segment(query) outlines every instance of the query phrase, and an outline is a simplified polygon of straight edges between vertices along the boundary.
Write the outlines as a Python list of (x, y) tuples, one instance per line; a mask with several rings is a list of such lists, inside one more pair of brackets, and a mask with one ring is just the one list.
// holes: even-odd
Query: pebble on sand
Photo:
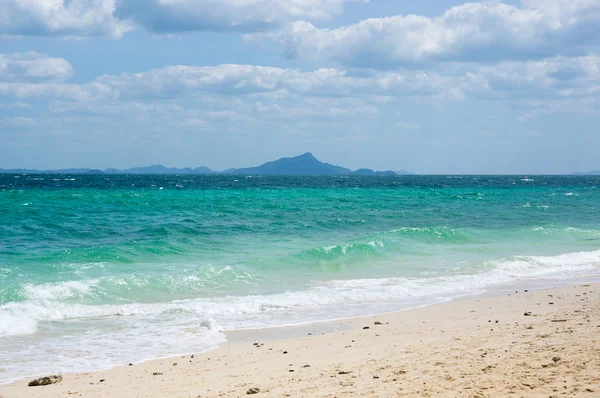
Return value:
[(255, 387), (253, 388), (249, 388), (251, 389), (247, 390), (247, 395), (258, 394), (260, 391), (260, 389)]

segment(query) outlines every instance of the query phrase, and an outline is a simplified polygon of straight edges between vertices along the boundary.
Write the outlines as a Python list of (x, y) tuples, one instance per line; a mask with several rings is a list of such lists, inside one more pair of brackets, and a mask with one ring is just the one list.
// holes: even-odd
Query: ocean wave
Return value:
[(467, 232), (447, 227), (404, 227), (401, 228), (382, 233), (382, 235), (387, 236), (407, 238), (413, 240), (424, 242), (438, 241), (461, 242), (469, 241), (471, 238)]
[[(3, 349), (0, 353), (0, 362), (6, 366), (0, 374), (0, 383), (14, 381), (26, 375), (34, 376), (55, 373), (84, 372), (105, 369), (129, 363), (136, 363), (153, 359), (202, 352), (216, 347), (226, 340), (216, 321), (210, 318), (182, 317), (177, 314), (161, 314), (160, 316), (140, 318), (119, 317), (107, 324), (104, 319), (89, 319), (85, 322), (58, 323), (52, 324), (52, 331), (41, 330), (35, 335), (20, 335), (3, 338)], [(4, 320), (0, 314), (0, 322)]]
[[(236, 319), (235, 327), (281, 326), (276, 323), (284, 311), (311, 311), (327, 318), (344, 312), (344, 305), (372, 303), (400, 303), (409, 304), (416, 300), (451, 298), (459, 295), (476, 293), (496, 285), (512, 283), (516, 281), (540, 278), (554, 278), (559, 279), (598, 273), (600, 269), (600, 251), (561, 254), (556, 256), (517, 256), (507, 259), (489, 261), (476, 273), (461, 274), (460, 269), (452, 273), (430, 277), (411, 278), (401, 277), (374, 279), (337, 280), (313, 283), (302, 290), (263, 295), (231, 296), (177, 300), (161, 303), (136, 303), (95, 305), (69, 302), (60, 299), (66, 294), (79, 294), (87, 289), (81, 284), (66, 284), (71, 288), (67, 289), (46, 286), (22, 302), (11, 302), (0, 306), (0, 336), (35, 333), (39, 322), (122, 316), (155, 316), (171, 313), (185, 312), (199, 318)], [(278, 314), (274, 317), (264, 314), (273, 312)], [(223, 327), (232, 326), (225, 323)]]
[(98, 283), (98, 280), (89, 280), (85, 281), (68, 281), (57, 283), (48, 283), (36, 285), (29, 283), (25, 284), (22, 288), (24, 296), (29, 300), (53, 300), (70, 298), (75, 297), (81, 297), (89, 294), (91, 288)]
[(428, 244), (433, 243), (456, 244), (467, 243), (474, 240), (475, 236), (466, 231), (461, 231), (446, 227), (419, 228), (415, 227), (403, 227), (366, 236), (349, 243), (317, 247), (292, 255), (293, 259), (310, 266), (331, 264), (332, 265), (374, 261), (379, 258), (413, 249), (416, 244)]

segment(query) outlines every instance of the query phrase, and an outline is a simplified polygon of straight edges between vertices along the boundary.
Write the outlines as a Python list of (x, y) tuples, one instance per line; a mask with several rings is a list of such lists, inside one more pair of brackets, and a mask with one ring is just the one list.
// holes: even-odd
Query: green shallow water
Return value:
[[(529, 279), (566, 280), (571, 277), (597, 276), (600, 265), (600, 177), (512, 176), (289, 177), (209, 176), (110, 176), (0, 175), (0, 333), (9, 348), (0, 355), (0, 365), (13, 354), (24, 359), (0, 377), (13, 378), (19, 373), (33, 373), (47, 369), (88, 370), (185, 351), (182, 333), (191, 329), (202, 335), (192, 345), (195, 350), (210, 348), (223, 338), (220, 330), (285, 325), (426, 304)], [(52, 364), (50, 347), (64, 344), (65, 360)], [(31, 346), (48, 355), (48, 360), (27, 360)], [(155, 335), (156, 347), (139, 337), (145, 332)], [(126, 356), (115, 354), (123, 343), (133, 348)], [(79, 351), (84, 341), (93, 342), (89, 351)], [(73, 363), (73, 357), (85, 355), (89, 360)]]

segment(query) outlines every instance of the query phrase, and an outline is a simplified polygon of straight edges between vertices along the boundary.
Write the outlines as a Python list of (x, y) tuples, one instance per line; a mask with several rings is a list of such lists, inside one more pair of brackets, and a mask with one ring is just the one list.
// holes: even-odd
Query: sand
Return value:
[(218, 349), (205, 353), (147, 362), (100, 372), (63, 375), (62, 382), (50, 386), (26, 387), (30, 379), (0, 387), (2, 397), (244, 397), (252, 389), (258, 389), (257, 397), (523, 397), (600, 396), (600, 284), (581, 285), (530, 292), (521, 291), (504, 296), (457, 301), (400, 312), (295, 328), (264, 331), (230, 333), (230, 342)]

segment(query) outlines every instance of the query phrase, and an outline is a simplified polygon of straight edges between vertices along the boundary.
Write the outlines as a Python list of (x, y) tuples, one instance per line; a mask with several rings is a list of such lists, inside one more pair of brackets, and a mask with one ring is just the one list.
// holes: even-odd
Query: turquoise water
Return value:
[(600, 275), (600, 177), (512, 176), (285, 177), (213, 176), (134, 176), (0, 175), (0, 369), (0, 382), (50, 372), (89, 371), (153, 358), (207, 350), (224, 341), (223, 331), (289, 325), (419, 306), (526, 282), (551, 285)]

